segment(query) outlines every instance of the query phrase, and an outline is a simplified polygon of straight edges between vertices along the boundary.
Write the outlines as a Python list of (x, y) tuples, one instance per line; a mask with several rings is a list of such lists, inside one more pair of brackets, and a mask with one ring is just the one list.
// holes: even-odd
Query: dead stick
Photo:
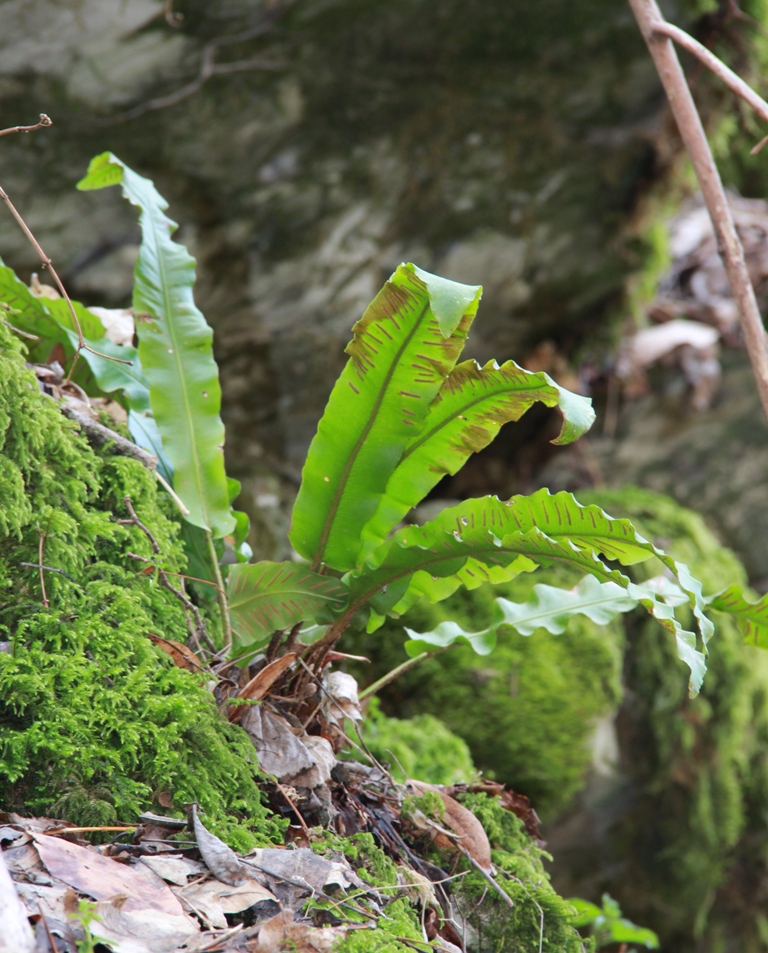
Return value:
[(741, 325), (764, 413), (768, 419), (768, 349), (761, 317), (747, 269), (744, 254), (716, 165), (713, 158), (701, 120), (671, 40), (658, 31), (665, 23), (655, 0), (628, 0), (656, 67), (685, 146), (694, 168), (713, 226), (719, 250), (739, 312)]
[(715, 75), (720, 79), (735, 93), (746, 101), (758, 114), (763, 119), (768, 121), (768, 103), (761, 97), (743, 80), (708, 49), (683, 30), (667, 22), (654, 24), (653, 29), (654, 35), (667, 37), (696, 57)]
[[(72, 302), (51, 260), (45, 253), (21, 215), (11, 201), (4, 189), (0, 186), (0, 197), (5, 203), (12, 215), (39, 256), (43, 268), (49, 271), (67, 304), (74, 323), (75, 330), (78, 338), (78, 346), (66, 382), (68, 383), (73, 373), (81, 350), (85, 350), (107, 360), (132, 366), (133, 362), (129, 360), (120, 359), (97, 351), (85, 342), (81, 326)], [(46, 123), (40, 123), (37, 128)]]
[(0, 137), (11, 134), (18, 133), (28, 133), (34, 131), (43, 127), (47, 127), (53, 124), (51, 119), (45, 114), (41, 112), (39, 122), (33, 125), (24, 126), (19, 125), (0, 130)]
[(156, 457), (120, 435), (64, 401), (59, 405), (62, 413), (79, 425), (91, 445), (102, 446), (110, 444), (113, 453), (130, 457), (143, 464), (149, 470), (156, 470), (157, 464)]

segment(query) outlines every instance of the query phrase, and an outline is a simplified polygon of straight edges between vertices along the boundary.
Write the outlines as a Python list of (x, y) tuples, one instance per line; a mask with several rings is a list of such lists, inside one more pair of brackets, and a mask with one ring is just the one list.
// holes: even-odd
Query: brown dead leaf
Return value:
[(483, 871), (490, 874), (492, 867), (490, 843), (484, 829), (477, 818), (466, 808), (439, 788), (419, 781), (409, 780), (408, 783), (419, 795), (429, 791), (436, 793), (441, 797), (445, 806), (445, 824), (455, 835), (453, 846), (457, 845), (469, 855)]
[(87, 894), (97, 900), (106, 900), (119, 895), (126, 896), (126, 908), (130, 910), (148, 909), (161, 912), (173, 917), (184, 917), (181, 904), (161, 879), (145, 865), (127, 866), (103, 855), (93, 848), (86, 848), (57, 837), (31, 832), (41, 860), (51, 875), (81, 893)]
[(259, 931), (257, 953), (278, 953), (289, 950), (295, 953), (330, 953), (335, 942), (343, 936), (343, 932), (329, 928), (316, 929), (306, 923), (296, 922), (293, 918), (293, 912), (288, 909), (263, 922)]
[(95, 939), (104, 942), (113, 953), (176, 953), (191, 937), (199, 935), (200, 929), (196, 921), (187, 915), (177, 916), (155, 909), (131, 907), (130, 900), (123, 897), (114, 897), (96, 903), (96, 916), (89, 926)]
[(106, 337), (115, 344), (131, 346), (133, 342), (135, 328), (132, 309), (116, 309), (96, 307), (91, 306), (89, 310), (99, 318), (105, 330)]
[[(243, 701), (250, 700), (258, 700), (264, 698), (275, 683), (290, 666), (297, 657), (297, 653), (288, 653), (268, 664), (255, 675), (234, 697)], [(230, 700), (227, 711), (227, 715), (230, 722), (238, 722), (249, 706), (239, 705), (234, 700)]]
[(149, 631), (147, 635), (154, 644), (169, 655), (174, 663), (177, 667), (191, 671), (202, 671), (202, 665), (194, 652), (185, 645), (179, 642), (163, 638)]
[(18, 895), (10, 874), (0, 851), (0, 920), (2, 927), (0, 934), (0, 952), (5, 953), (34, 953), (35, 947), (35, 939), (27, 918), (27, 913)]
[(213, 875), (220, 881), (231, 886), (238, 886), (246, 882), (250, 878), (251, 874), (232, 849), (227, 846), (220, 838), (208, 831), (198, 816), (197, 806), (193, 803), (189, 809), (196, 841), (201, 854), (205, 863)]
[(210, 880), (203, 883), (195, 883), (175, 891), (177, 895), (193, 911), (201, 916), (213, 928), (225, 929), (228, 925), (225, 914), (239, 913), (267, 900), (277, 903), (277, 899), (273, 893), (256, 881), (252, 880), (237, 886), (226, 885), (217, 880)]

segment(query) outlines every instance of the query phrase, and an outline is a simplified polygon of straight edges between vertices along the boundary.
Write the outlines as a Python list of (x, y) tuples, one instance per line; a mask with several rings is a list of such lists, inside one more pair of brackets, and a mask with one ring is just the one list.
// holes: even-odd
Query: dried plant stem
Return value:
[(40, 258), (42, 267), (50, 272), (61, 295), (65, 300), (71, 314), (78, 339), (78, 346), (68, 375), (65, 384), (70, 381), (81, 350), (86, 350), (104, 359), (132, 366), (132, 361), (116, 358), (99, 352), (85, 342), (81, 326), (72, 302), (51, 260), (46, 254), (3, 188), (0, 186), (0, 198), (4, 202)]
[(734, 93), (742, 98), (757, 112), (760, 117), (768, 122), (768, 103), (760, 96), (743, 80), (708, 49), (679, 27), (664, 21), (653, 26), (653, 33), (658, 36), (667, 37), (696, 57), (715, 75), (725, 83)]
[(45, 584), (43, 560), (44, 542), (47, 537), (45, 533), (38, 528), (39, 535), (38, 558), (38, 565), (43, 604), (47, 609), (49, 606), (49, 602), (46, 591)]
[(190, 514), (190, 510), (188, 509), (180, 498), (158, 470), (154, 471), (157, 480), (169, 494), (183, 516), (187, 516)]
[(764, 413), (768, 419), (768, 348), (759, 308), (747, 269), (743, 248), (739, 239), (721, 180), (698, 112), (671, 40), (665, 31), (665, 22), (655, 0), (628, 0), (659, 75), (683, 141), (692, 163), (712, 222), (718, 246), (740, 316), (740, 321)]
[(228, 600), (226, 593), (213, 538), (213, 534), (209, 531), (205, 531), (206, 542), (217, 588), (217, 595), (222, 621), (223, 643), (220, 654), (229, 652), (232, 646), (233, 639), (229, 609)]

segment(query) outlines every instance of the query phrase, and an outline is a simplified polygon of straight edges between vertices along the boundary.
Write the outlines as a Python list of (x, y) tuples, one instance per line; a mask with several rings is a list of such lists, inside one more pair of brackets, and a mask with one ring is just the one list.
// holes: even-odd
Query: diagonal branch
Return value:
[(628, 0), (657, 70), (686, 149), (689, 155), (711, 218), (719, 250), (739, 313), (741, 325), (764, 413), (768, 419), (768, 345), (755, 294), (749, 276), (743, 250), (720, 177), (698, 112), (656, 0)]
[(743, 80), (708, 49), (683, 30), (667, 22), (663, 22), (653, 25), (653, 35), (667, 37), (696, 57), (715, 75), (725, 83), (734, 93), (742, 98), (757, 112), (760, 117), (768, 122), (768, 103), (760, 96)]

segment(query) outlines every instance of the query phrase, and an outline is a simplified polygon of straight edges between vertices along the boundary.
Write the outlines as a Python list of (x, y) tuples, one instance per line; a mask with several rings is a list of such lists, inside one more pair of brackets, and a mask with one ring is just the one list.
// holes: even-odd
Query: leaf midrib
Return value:
[(428, 298), (411, 329), (391, 361), (390, 366), (381, 385), (368, 419), (345, 464), (338, 482), (320, 535), (316, 552), (311, 564), (311, 569), (316, 572), (322, 561), (333, 526), (351, 471), (381, 408), (385, 395), (401, 356), (421, 325), (423, 318), (430, 311)]
[[(341, 619), (348, 619), (385, 586), (389, 585), (407, 575), (414, 574), (418, 571), (426, 571), (429, 567), (441, 562), (450, 560), (478, 558), (488, 553), (499, 553), (505, 551), (504, 544), (500, 547), (492, 544), (487, 547), (464, 554), (458, 553), (442, 553), (414, 568), (407, 568), (388, 577), (373, 587), (351, 604)], [(547, 553), (542, 557), (572, 564), (575, 560), (566, 555), (559, 556)], [(607, 577), (606, 581), (615, 581), (612, 577), (613, 572), (620, 572), (616, 570), (611, 570), (600, 563), (604, 570)], [(536, 527), (532, 528), (541, 536), (553, 542), (557, 541)], [(530, 554), (507, 547), (506, 551), (524, 556)], [(574, 555), (588, 555), (584, 550), (574, 549)], [(525, 538), (531, 530), (519, 535), (521, 539)], [(591, 573), (597, 578), (597, 573)]]
[[(168, 317), (172, 309), (165, 266), (165, 257), (162, 252), (162, 244), (156, 227), (157, 223), (154, 203), (144, 205), (141, 211), (149, 217), (157, 252), (158, 266), (161, 282), (161, 293), (165, 315), (167, 331), (173, 350), (173, 359), (181, 385), (186, 427), (189, 435), (193, 462), (193, 477), (197, 487), (197, 494), (207, 530), (211, 532), (210, 522), (200, 470), (200, 460), (193, 422), (186, 378), (183, 371), (183, 363), (180, 358), (174, 324)], [(172, 243), (172, 239), (169, 234), (164, 236)], [(159, 216), (166, 219), (163, 213), (159, 211)]]
[[(514, 388), (504, 388), (485, 394), (463, 405), (454, 412), (435, 425), (429, 432), (419, 438), (405, 450), (397, 467), (403, 464), (406, 459), (429, 440), (438, 432), (446, 427), (451, 422), (456, 419), (459, 414), (467, 411), (479, 404), (505, 394), (514, 392)], [(542, 399), (537, 397), (532, 400), (532, 404)]]
[(233, 599), (230, 600), (230, 608), (238, 609), (255, 602), (262, 600), (296, 596), (321, 599), (328, 601), (342, 601), (346, 593), (342, 592), (336, 595), (319, 591), (308, 592), (306, 589), (296, 588), (288, 588), (275, 591), (256, 594), (247, 597), (241, 600)]
[[(615, 595), (613, 596), (605, 596), (584, 602), (580, 601), (574, 606), (563, 606), (559, 608), (554, 608), (537, 612), (511, 622), (507, 622), (503, 620), (498, 624), (502, 625), (505, 624), (514, 626), (519, 623), (527, 623), (552, 616), (556, 616), (565, 612), (572, 614), (579, 612), (584, 615), (583, 609), (601, 605), (613, 602), (618, 598), (623, 596)], [(622, 598), (627, 598), (631, 599), (632, 597), (625, 594)]]

